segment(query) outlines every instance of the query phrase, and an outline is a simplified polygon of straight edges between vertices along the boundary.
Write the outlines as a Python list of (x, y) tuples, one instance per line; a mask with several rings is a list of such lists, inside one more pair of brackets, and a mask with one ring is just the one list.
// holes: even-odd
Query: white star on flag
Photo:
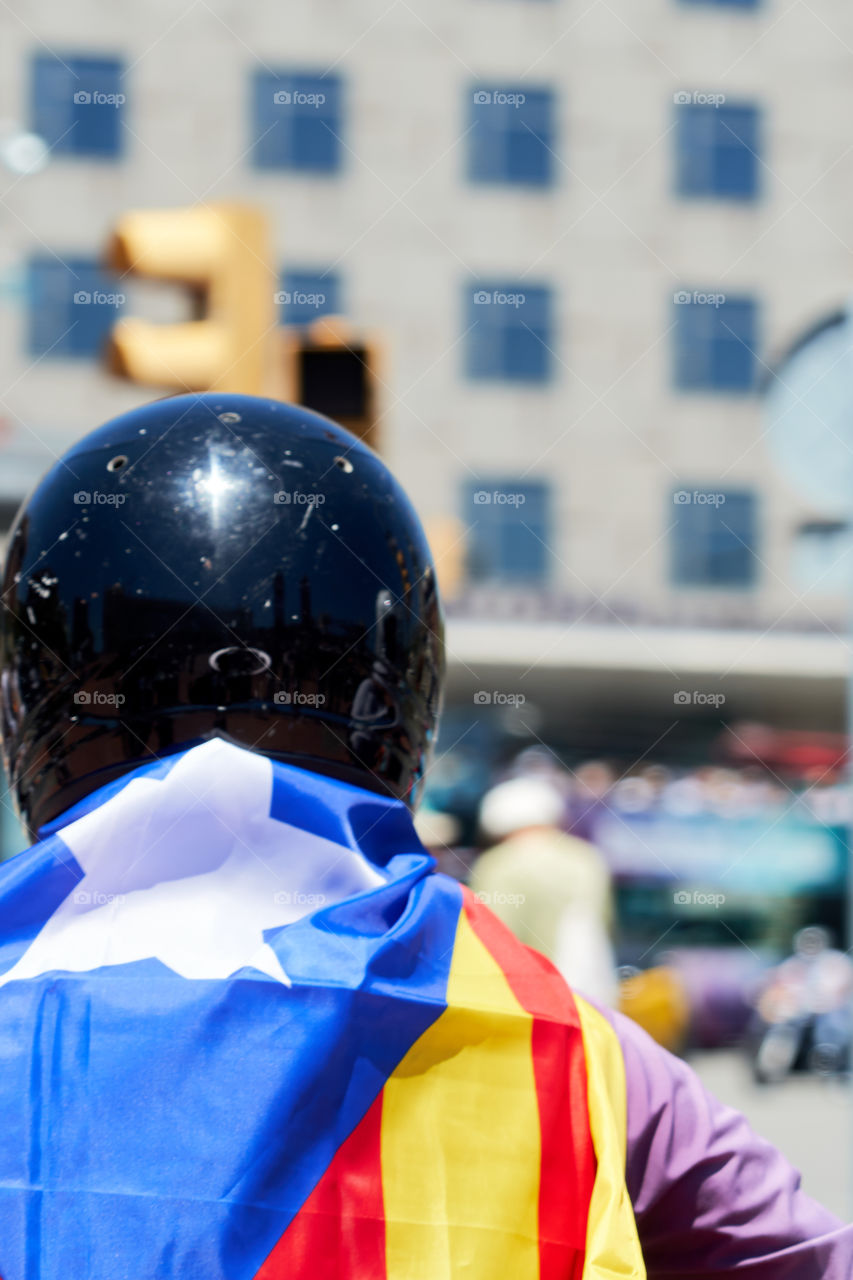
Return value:
[(291, 923), (317, 909), (386, 882), (380, 872), (356, 851), (269, 817), (274, 773), (269, 759), (216, 738), (187, 752), (164, 778), (135, 778), (112, 799), (62, 829), (60, 835), (84, 873), (76, 888), (57, 908), (16, 964), (0, 978), (0, 985), (54, 971), (80, 972), (153, 958), (186, 979), (223, 979), (249, 966), (288, 986), (291, 982), (271, 947), (263, 939), (263, 931)]

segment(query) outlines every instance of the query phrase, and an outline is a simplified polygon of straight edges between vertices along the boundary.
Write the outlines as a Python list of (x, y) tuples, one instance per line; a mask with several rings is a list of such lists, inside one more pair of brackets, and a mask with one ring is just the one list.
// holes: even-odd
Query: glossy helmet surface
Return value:
[(163, 399), (116, 418), (79, 441), (47, 474), (20, 512), (11, 532), (4, 576), (0, 640), (0, 702), (4, 758), (11, 788), (29, 828), (36, 830), (94, 789), (141, 763), (218, 735), (259, 752), (414, 802), (434, 737), (444, 668), (442, 616), (430, 551), (410, 501), (378, 456), (344, 429), (313, 412), (258, 397), (209, 393)]

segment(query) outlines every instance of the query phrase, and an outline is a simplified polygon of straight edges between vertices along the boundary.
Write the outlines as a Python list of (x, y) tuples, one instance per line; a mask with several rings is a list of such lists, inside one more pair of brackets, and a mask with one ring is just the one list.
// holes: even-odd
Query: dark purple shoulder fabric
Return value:
[[(662, 1049), (627, 1017), (603, 1009), (620, 1039), (626, 1065), (628, 1134), (627, 1179), (650, 1280), (702, 1280), (734, 1274), (741, 1280), (850, 1280), (853, 1276), (853, 1226), (846, 1226), (801, 1191), (799, 1175), (773, 1146), (753, 1133), (744, 1117), (709, 1095), (688, 1065)], [(837, 1141), (838, 1135), (825, 1134), (826, 1142)]]

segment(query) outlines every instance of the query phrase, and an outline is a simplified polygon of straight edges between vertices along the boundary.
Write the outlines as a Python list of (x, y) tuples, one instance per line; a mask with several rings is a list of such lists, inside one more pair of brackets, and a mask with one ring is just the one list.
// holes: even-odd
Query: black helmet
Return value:
[(443, 676), (443, 624), (433, 565), (423, 530), (405, 494), (379, 458), (353, 435), (315, 413), (267, 399), (213, 393), (166, 398), (123, 415), (83, 438), (53, 467), (21, 510), (11, 532), (4, 577), (0, 643), (3, 749), (9, 780), (24, 819), (34, 831), (88, 793), (140, 763), (217, 735), (282, 760), (394, 795), (413, 805), (433, 739)]

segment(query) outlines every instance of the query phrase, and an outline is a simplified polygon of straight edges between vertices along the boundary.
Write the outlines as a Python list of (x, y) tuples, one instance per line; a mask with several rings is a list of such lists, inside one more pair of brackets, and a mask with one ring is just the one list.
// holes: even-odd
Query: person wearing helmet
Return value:
[(450, 1280), (743, 1276), (745, 1280), (840, 1280), (853, 1272), (853, 1233), (800, 1193), (795, 1173), (735, 1115), (707, 1097), (693, 1074), (628, 1023), (575, 995), (548, 961), (519, 942), (469, 890), (435, 871), (411, 824), (435, 735), (443, 673), (442, 615), (429, 548), (408, 499), (376, 455), (327, 419), (268, 400), (214, 393), (170, 398), (121, 416), (77, 443), (46, 476), (15, 520), (5, 569), (0, 654), (3, 749), (10, 786), (35, 843), (0, 869), (0, 1270), (3, 1280), (293, 1280)]

